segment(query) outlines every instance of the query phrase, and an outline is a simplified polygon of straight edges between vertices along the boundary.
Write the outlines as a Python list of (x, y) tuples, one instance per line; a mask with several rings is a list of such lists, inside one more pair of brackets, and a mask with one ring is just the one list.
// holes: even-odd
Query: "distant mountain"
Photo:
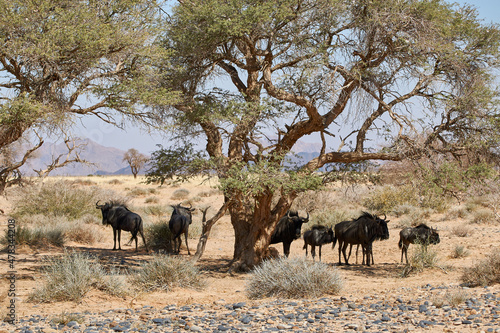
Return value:
[[(107, 147), (99, 144), (89, 139), (85, 139), (78, 142), (85, 145), (81, 148), (80, 157), (94, 164), (90, 165), (75, 163), (65, 167), (54, 170), (50, 175), (65, 175), (72, 176), (99, 175), (112, 175), (131, 174), (130, 168), (126, 162), (122, 162), (125, 151), (114, 147)], [(20, 170), (27, 175), (35, 175), (34, 169), (45, 169), (47, 164), (51, 163), (53, 158), (61, 154), (67, 155), (67, 148), (64, 143), (50, 143), (46, 142), (36, 153), (36, 157), (29, 160)], [(294, 146), (292, 150), (296, 155), (291, 158), (293, 164), (302, 164), (306, 163), (311, 159), (317, 157), (321, 148), (321, 143), (311, 143), (298, 141)]]
[[(103, 146), (89, 139), (85, 139), (78, 142), (86, 145), (81, 148), (80, 157), (94, 164), (95, 165), (88, 165), (76, 163), (54, 170), (50, 175), (67, 175), (71, 176), (95, 174), (131, 174), (130, 169), (127, 163), (122, 161), (125, 151), (117, 148)], [(67, 148), (64, 143), (45, 143), (36, 153), (36, 157), (28, 161), (21, 171), (28, 175), (34, 174), (33, 169), (43, 169), (51, 162), (53, 158), (61, 154), (67, 154)]]

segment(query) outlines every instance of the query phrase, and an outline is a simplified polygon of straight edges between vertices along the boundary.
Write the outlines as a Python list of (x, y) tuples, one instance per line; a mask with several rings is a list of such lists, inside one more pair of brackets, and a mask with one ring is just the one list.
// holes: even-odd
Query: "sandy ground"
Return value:
[[(433, 248), (439, 252), (439, 268), (429, 269), (406, 278), (399, 277), (403, 265), (399, 264), (401, 253), (397, 246), (400, 227), (397, 217), (389, 216), (390, 239), (375, 243), (373, 247), (375, 265), (371, 267), (356, 265), (337, 267), (338, 256), (337, 247), (333, 252), (330, 245), (323, 247), (322, 261), (338, 269), (344, 280), (344, 287), (340, 295), (355, 300), (369, 295), (390, 293), (405, 287), (452, 285), (460, 285), (463, 268), (469, 267), (485, 258), (494, 251), (500, 251), (500, 225), (494, 221), (481, 224), (471, 224), (465, 219), (460, 218), (448, 220), (445, 215), (434, 214), (426, 222), (433, 227), (438, 227), (442, 242)], [(229, 219), (226, 215), (215, 225), (203, 256), (197, 264), (201, 271), (202, 277), (208, 282), (206, 290), (200, 291), (177, 289), (170, 292), (140, 293), (122, 298), (109, 296), (100, 291), (91, 291), (80, 303), (68, 302), (60, 302), (41, 304), (26, 302), (28, 294), (44, 283), (41, 268), (46, 257), (60, 254), (63, 250), (57, 248), (33, 249), (25, 247), (17, 248), (15, 257), (17, 309), (17, 315), (21, 317), (33, 314), (54, 315), (65, 313), (91, 311), (121, 308), (134, 308), (150, 305), (161, 308), (171, 304), (180, 305), (220, 302), (261, 302), (248, 299), (245, 292), (247, 274), (228, 274), (226, 267), (232, 257), (234, 237)], [(85, 177), (94, 185), (110, 188), (120, 194), (127, 195), (137, 188), (147, 189), (154, 188), (153, 194), (135, 196), (131, 203), (133, 207), (147, 206), (146, 199), (154, 195), (159, 200), (155, 205), (177, 204), (179, 200), (172, 199), (173, 192), (181, 188), (189, 190), (189, 198), (195, 198), (193, 207), (211, 206), (207, 217), (214, 215), (222, 201), (222, 197), (214, 192), (209, 183), (192, 182), (179, 187), (147, 185), (130, 177), (121, 177)], [(123, 246), (123, 251), (111, 251), (113, 244), (111, 227), (99, 226), (100, 230), (105, 236), (103, 242), (90, 245), (68, 243), (66, 248), (93, 253), (102, 257), (108, 257), (110, 262), (120, 263), (132, 267), (151, 257), (143, 250), (135, 254), (133, 246)], [(0, 273), (2, 277), (0, 284), (0, 315), (4, 318), (8, 299), (8, 281), (5, 277), (8, 270), (7, 254), (4, 250), (0, 255)], [(7, 227), (8, 214), (12, 209), (12, 199), (4, 196), (0, 200), (4, 214), (0, 216), (0, 226), (2, 234)], [(464, 246), (470, 253), (466, 258), (454, 259), (449, 257), (457, 245)], [(303, 240), (292, 242), (291, 257), (304, 256)], [(459, 225), (466, 225), (472, 233), (469, 237), (459, 237), (452, 231)], [(189, 242), (191, 253), (195, 252), (198, 239), (193, 237)], [(189, 260), (184, 242), (179, 255)], [(201, 213), (194, 216), (195, 221), (201, 220)], [(278, 243), (277, 249), (282, 254), (282, 246)]]

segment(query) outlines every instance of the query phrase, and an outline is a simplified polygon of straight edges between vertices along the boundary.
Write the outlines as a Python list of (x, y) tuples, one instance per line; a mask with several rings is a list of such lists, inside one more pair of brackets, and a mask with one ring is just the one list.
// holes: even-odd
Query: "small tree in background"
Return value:
[(129, 165), (131, 169), (132, 174), (134, 175), (134, 179), (137, 178), (137, 174), (143, 167), (148, 160), (149, 158), (145, 155), (133, 148), (130, 148), (124, 155), (123, 161), (126, 161)]

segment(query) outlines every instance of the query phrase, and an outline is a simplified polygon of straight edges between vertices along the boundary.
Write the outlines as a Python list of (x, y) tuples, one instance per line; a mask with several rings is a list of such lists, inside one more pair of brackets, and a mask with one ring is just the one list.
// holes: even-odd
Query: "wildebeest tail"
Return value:
[(399, 249), (402, 249), (403, 243), (403, 241), (401, 237), (400, 238), (400, 239), (398, 243), (398, 245)]

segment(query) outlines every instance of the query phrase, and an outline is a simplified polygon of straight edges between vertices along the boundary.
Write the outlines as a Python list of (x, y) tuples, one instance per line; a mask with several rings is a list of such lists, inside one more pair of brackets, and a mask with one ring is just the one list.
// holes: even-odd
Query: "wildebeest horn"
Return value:
[(96, 208), (101, 208), (105, 206), (106, 205), (99, 205), (99, 201), (100, 201), (99, 199), (96, 203)]
[(384, 220), (387, 220), (386, 214), (384, 212)]
[(308, 222), (309, 218), (309, 212), (306, 211), (307, 215), (306, 219)]

